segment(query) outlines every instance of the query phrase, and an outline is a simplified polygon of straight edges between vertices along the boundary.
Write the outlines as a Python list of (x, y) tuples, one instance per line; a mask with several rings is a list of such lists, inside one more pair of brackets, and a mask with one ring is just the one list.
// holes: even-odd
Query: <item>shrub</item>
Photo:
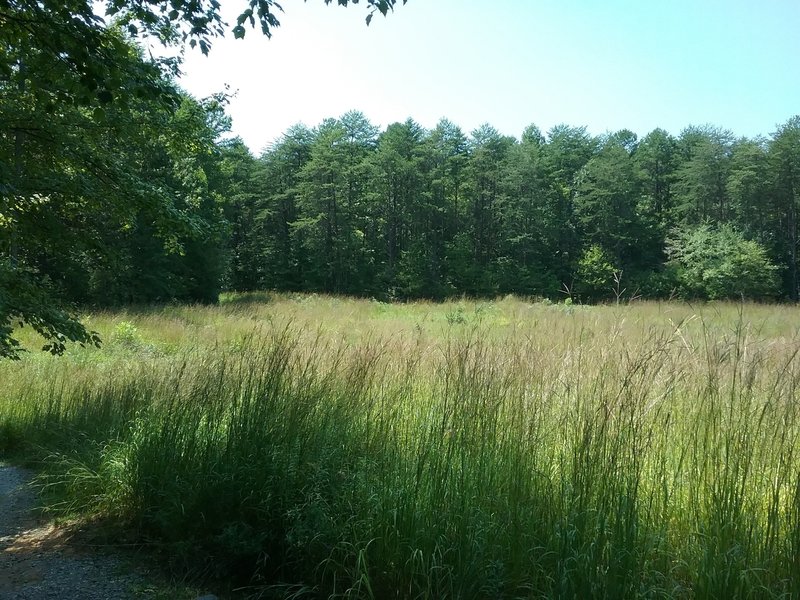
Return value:
[(600, 245), (591, 245), (584, 253), (579, 262), (578, 269), (577, 292), (584, 300), (592, 302), (611, 295), (614, 281), (614, 275), (616, 270), (608, 253)]
[(742, 234), (729, 225), (715, 227), (705, 224), (693, 229), (675, 231), (668, 244), (670, 266), (676, 268), (682, 293), (686, 296), (711, 299), (768, 298), (777, 296), (779, 286), (777, 268), (769, 259), (766, 251), (758, 242), (745, 239)]

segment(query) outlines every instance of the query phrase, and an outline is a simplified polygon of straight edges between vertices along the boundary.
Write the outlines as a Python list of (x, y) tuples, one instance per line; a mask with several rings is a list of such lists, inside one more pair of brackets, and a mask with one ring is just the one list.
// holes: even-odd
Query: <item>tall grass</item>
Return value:
[(723, 306), (558, 307), (507, 299), (496, 303), (395, 306), (336, 298), (278, 297), (267, 303), (229, 302), (218, 308), (179, 308), (92, 316), (93, 324), (106, 329), (107, 349), (75, 351), (61, 360), (39, 357), (0, 366), (0, 445), (43, 461), (42, 481), (57, 511), (111, 516), (159, 547), (179, 565), (232, 579), (253, 597), (452, 598), (800, 598), (800, 459), (798, 453), (799, 338), (786, 325), (797, 317), (797, 309)]

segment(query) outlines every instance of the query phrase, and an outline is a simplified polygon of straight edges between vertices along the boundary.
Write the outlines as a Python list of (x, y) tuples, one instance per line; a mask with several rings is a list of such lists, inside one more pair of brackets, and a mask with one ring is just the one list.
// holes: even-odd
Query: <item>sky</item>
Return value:
[[(180, 84), (198, 98), (223, 90), (227, 83), (235, 94), (229, 105), (234, 130), (255, 153), (260, 153), (296, 122), (312, 126), (357, 109), (381, 127), (410, 118), (431, 129), (443, 116), (469, 132), (486, 122), (504, 134), (518, 137), (530, 123), (545, 131), (558, 124), (586, 126), (592, 135), (627, 128), (642, 136), (658, 126), (676, 135), (688, 125), (713, 124), (747, 137), (773, 134), (777, 126), (800, 112), (800, 0), (410, 0), (385, 18), (377, 15), (367, 27), (365, 2), (345, 8), (318, 0), (282, 0), (281, 25), (269, 40), (256, 30), (248, 30), (244, 40), (217, 39), (207, 57), (196, 50), (187, 52)], [(245, 1), (222, 0), (224, 15), (230, 23), (245, 7)]]

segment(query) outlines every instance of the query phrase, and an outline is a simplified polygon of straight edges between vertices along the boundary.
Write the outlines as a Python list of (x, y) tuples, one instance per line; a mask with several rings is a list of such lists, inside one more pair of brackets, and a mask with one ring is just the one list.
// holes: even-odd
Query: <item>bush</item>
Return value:
[(686, 296), (707, 298), (711, 300), (743, 298), (754, 299), (768, 299), (778, 295), (779, 285), (777, 273), (778, 269), (769, 259), (766, 251), (758, 242), (745, 239), (742, 234), (729, 225), (715, 227), (705, 224), (694, 229), (674, 232), (668, 244), (668, 253), (670, 257), (670, 266), (676, 268), (682, 294)]
[(599, 245), (591, 245), (584, 253), (578, 264), (578, 277), (576, 290), (583, 300), (592, 302), (611, 295), (614, 283), (614, 275), (617, 270), (612, 263), (611, 258), (605, 250)]

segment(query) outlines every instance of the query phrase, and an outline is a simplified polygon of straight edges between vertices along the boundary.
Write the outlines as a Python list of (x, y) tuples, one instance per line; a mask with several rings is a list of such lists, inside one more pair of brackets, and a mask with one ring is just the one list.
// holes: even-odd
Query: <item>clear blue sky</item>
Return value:
[[(800, 109), (800, 0), (410, 0), (385, 19), (377, 16), (368, 28), (363, 22), (367, 12), (363, 4), (343, 8), (316, 0), (282, 0), (281, 24), (270, 41), (251, 29), (244, 40), (217, 40), (208, 58), (189, 50), (181, 83), (192, 94), (203, 96), (229, 85), (237, 94), (230, 107), (234, 130), (257, 153), (296, 122), (317, 125), (323, 118), (358, 109), (380, 127), (410, 117), (428, 128), (445, 116), (468, 132), (486, 121), (505, 134), (518, 136), (532, 122), (545, 131), (556, 124), (585, 125), (594, 135), (627, 127), (641, 136), (658, 126), (677, 134), (687, 125), (708, 123), (731, 129), (736, 135), (768, 135)], [(225, 14), (233, 21), (244, 3), (224, 0)]]

